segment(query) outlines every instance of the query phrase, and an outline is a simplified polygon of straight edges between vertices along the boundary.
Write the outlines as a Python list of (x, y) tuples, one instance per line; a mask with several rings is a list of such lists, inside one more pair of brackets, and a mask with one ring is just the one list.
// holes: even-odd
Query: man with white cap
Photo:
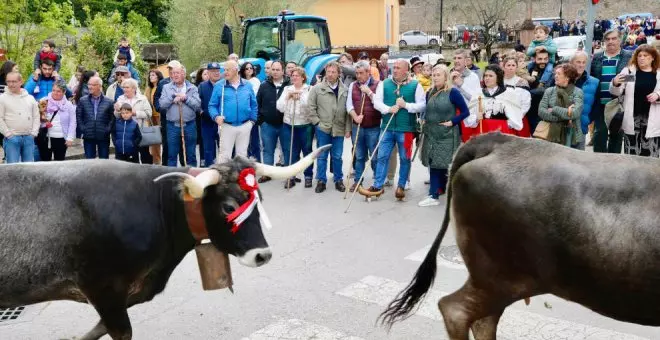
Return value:
[[(171, 78), (169, 76), (161, 80), (158, 84), (153, 98), (154, 108), (160, 113), (161, 125), (164, 128), (161, 128), (162, 140), (162, 151), (163, 159), (167, 159), (168, 152), (167, 139), (167, 129), (165, 128), (167, 125), (166, 113), (160, 107), (160, 99), (162, 92), (163, 86), (171, 82)], [(168, 74), (172, 71), (173, 68), (179, 68), (183, 67), (181, 63), (176, 60), (172, 60), (167, 64)], [(179, 154), (179, 162), (184, 165), (183, 154), (183, 149)]]

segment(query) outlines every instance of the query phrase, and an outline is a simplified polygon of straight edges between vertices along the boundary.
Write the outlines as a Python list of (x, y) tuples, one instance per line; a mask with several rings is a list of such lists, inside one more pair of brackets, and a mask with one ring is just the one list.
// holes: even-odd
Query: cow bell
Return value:
[(229, 259), (228, 255), (220, 251), (210, 243), (195, 245), (195, 250), (202, 283), (203, 290), (215, 290), (227, 288), (233, 293), (233, 283)]

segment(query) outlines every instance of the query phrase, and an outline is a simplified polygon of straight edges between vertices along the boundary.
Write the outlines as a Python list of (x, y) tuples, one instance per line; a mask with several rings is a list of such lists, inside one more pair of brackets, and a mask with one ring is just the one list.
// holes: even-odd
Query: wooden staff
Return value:
[[(291, 123), (291, 134), (290, 143), (289, 158), (288, 165), (290, 166), (292, 162), (293, 146), (294, 135), (295, 117), (296, 107), (297, 101), (295, 98), (293, 104), (293, 109)], [(293, 179), (287, 179), (287, 190), (288, 192), (291, 186), (292, 186), (290, 182)], [(295, 91), (295, 86), (294, 89)]]
[(478, 98), (478, 112), (479, 112), (481, 116), (480, 119), (478, 116), (478, 122), (479, 126), (480, 134), (483, 134), (483, 127), (482, 122), (484, 113), (483, 108), (482, 98), (481, 94)]
[(184, 128), (183, 127), (183, 108), (182, 110), (183, 104), (180, 103), (182, 102), (178, 102), (179, 106), (179, 125), (181, 125), (181, 146), (183, 149), (183, 164), (180, 165), (186, 166), (188, 165), (188, 161), (186, 153), (186, 132)]
[[(360, 131), (361, 123), (359, 123), (357, 127), (357, 129), (353, 149), (351, 161), (350, 165), (354, 163), (357, 146)], [(366, 96), (363, 92), (362, 94), (361, 103), (360, 115), (363, 115)], [(345, 190), (344, 200), (345, 198), (346, 200), (348, 193), (351, 190)], [(348, 183), (350, 189), (351, 177), (349, 174)], [(350, 170), (349, 173), (350, 174)]]
[[(220, 163), (220, 152), (222, 145), (221, 132), (222, 134), (222, 126), (225, 122), (223, 120), (223, 124), (220, 124), (218, 130), (218, 138), (219, 136), (218, 145), (218, 150), (216, 154), (216, 163)], [(221, 97), (221, 103), (220, 116), (224, 118), (224, 97), (225, 87), (226, 83), (222, 86)], [(208, 163), (207, 166), (209, 166)]]

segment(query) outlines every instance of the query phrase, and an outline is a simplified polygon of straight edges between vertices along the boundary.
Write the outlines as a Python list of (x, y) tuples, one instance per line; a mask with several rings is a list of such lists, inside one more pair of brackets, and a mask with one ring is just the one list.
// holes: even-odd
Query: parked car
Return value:
[(568, 36), (558, 37), (553, 39), (557, 47), (557, 57), (556, 55), (557, 62), (567, 61), (579, 50), (583, 50), (586, 43), (586, 36), (582, 35), (580, 36)]
[(399, 46), (404, 47), (410, 45), (442, 45), (442, 40), (440, 36), (436, 35), (430, 35), (422, 31), (416, 30), (410, 30), (412, 31), (407, 31), (401, 34), (399, 44)]

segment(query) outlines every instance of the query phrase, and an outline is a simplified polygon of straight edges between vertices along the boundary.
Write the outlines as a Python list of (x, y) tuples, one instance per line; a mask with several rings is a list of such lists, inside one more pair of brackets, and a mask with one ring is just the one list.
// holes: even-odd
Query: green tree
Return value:
[(64, 45), (65, 35), (73, 33), (73, 28), (70, 24), (74, 12), (70, 3), (56, 3), (49, 0), (43, 0), (38, 2), (23, 0), (7, 0), (0, 3), (0, 46), (7, 51), (8, 58), (18, 63), (22, 74), (26, 76), (32, 73), (34, 54), (40, 49), (42, 41), (49, 38), (55, 40), (58, 46)]
[[(150, 22), (144, 17), (139, 14), (133, 12), (129, 12), (125, 21), (119, 12), (115, 11), (109, 15), (105, 15), (98, 13), (90, 20), (86, 24), (86, 30), (79, 38), (74, 51), (73, 58), (76, 64), (84, 66), (87, 69), (95, 69), (104, 77), (112, 70), (113, 64), (113, 58), (117, 48), (119, 40), (123, 37), (127, 37), (136, 55), (136, 59), (133, 64), (142, 75), (146, 71), (147, 67), (141, 59), (139, 46), (144, 43), (148, 43), (154, 39)], [(91, 17), (89, 10), (87, 8), (88, 16)]]
[(199, 0), (192, 2), (185, 0), (171, 0), (172, 2), (167, 16), (168, 28), (172, 38), (172, 42), (178, 47), (179, 60), (190, 69), (195, 69), (203, 62), (224, 60), (228, 54), (226, 46), (220, 44), (220, 36), (222, 28), (225, 23), (232, 28), (234, 39), (234, 47), (240, 47), (242, 38), (241, 17), (248, 18), (276, 15), (279, 11), (285, 8), (302, 12), (312, 4), (314, 0), (293, 0), (283, 1), (261, 0)]

